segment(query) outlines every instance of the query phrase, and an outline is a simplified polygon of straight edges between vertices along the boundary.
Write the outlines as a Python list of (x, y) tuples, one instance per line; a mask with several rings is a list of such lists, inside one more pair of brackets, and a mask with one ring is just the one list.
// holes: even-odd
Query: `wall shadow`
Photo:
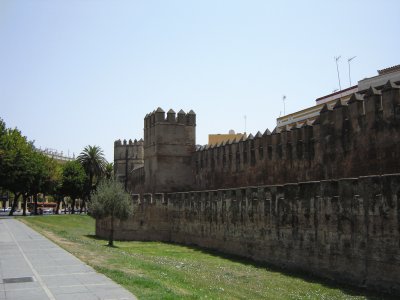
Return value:
[(305, 271), (286, 268), (265, 262), (258, 261), (232, 254), (228, 254), (214, 249), (203, 248), (196, 245), (185, 245), (177, 243), (171, 243), (161, 242), (165, 244), (178, 245), (182, 247), (185, 247), (194, 251), (220, 258), (226, 259), (238, 263), (269, 271), (275, 272), (293, 278), (301, 279), (309, 283), (313, 283), (320, 284), (328, 288), (338, 289), (350, 296), (361, 296), (369, 300), (380, 300), (382, 299), (393, 300), (400, 298), (397, 296), (369, 289), (346, 284), (329, 279), (320, 277), (314, 274)]
[[(214, 249), (204, 248), (193, 244), (191, 245), (170, 242), (148, 241), (142, 241), (144, 242), (155, 242), (167, 245), (179, 246), (193, 251), (212, 256), (229, 260), (236, 263), (240, 263), (244, 265), (250, 266), (267, 271), (279, 273), (289, 277), (303, 280), (309, 283), (316, 283), (328, 288), (337, 289), (350, 296), (364, 297), (369, 300), (393, 300), (400, 298), (397, 296), (377, 291), (350, 285), (335, 281), (330, 279), (322, 278), (316, 275), (300, 270), (290, 269), (264, 262), (257, 261), (247, 258), (232, 254), (228, 254)], [(94, 235), (85, 235), (86, 237), (97, 240), (108, 242), (108, 240)], [(117, 241), (130, 242), (123, 240), (114, 240)], [(118, 248), (118, 246), (114, 246), (114, 248)], [(142, 242), (140, 241), (133, 241), (136, 242)]]

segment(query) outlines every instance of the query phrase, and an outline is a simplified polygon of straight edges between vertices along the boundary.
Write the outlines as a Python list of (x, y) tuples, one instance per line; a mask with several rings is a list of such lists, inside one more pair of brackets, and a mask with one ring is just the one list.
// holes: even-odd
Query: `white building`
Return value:
[(340, 99), (343, 104), (347, 103), (354, 92), (363, 93), (371, 86), (378, 89), (382, 88), (385, 83), (389, 80), (394, 82), (400, 84), (400, 64), (395, 66), (377, 71), (379, 75), (372, 77), (363, 79), (357, 82), (358, 84), (349, 88), (323, 96), (316, 99), (316, 105), (281, 117), (277, 118), (277, 129), (281, 130), (285, 128), (289, 129), (295, 126), (300, 126), (307, 122), (313, 122), (319, 114), (320, 111), (325, 104), (331, 109), (336, 103)]

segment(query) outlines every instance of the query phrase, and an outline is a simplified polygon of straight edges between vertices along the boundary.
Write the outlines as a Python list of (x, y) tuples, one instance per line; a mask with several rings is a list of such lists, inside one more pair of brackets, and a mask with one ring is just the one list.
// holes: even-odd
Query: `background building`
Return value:
[(312, 123), (319, 115), (323, 105), (327, 103), (328, 109), (332, 109), (336, 103), (340, 98), (342, 104), (346, 104), (350, 99), (351, 95), (357, 92), (362, 94), (365, 93), (368, 88), (373, 87), (379, 89), (381, 89), (388, 80), (396, 83), (400, 83), (400, 65), (395, 66), (377, 71), (379, 75), (372, 77), (359, 80), (357, 85), (320, 97), (316, 99), (316, 105), (290, 114), (277, 118), (277, 131), (285, 129), (289, 130), (293, 127), (297, 126), (301, 126), (306, 122)]
[(232, 141), (236, 139), (236, 141), (238, 141), (242, 138), (246, 139), (246, 133), (235, 133), (235, 131), (230, 129), (228, 134), (209, 134), (208, 137), (208, 145), (215, 145), (220, 144), (224, 142)]

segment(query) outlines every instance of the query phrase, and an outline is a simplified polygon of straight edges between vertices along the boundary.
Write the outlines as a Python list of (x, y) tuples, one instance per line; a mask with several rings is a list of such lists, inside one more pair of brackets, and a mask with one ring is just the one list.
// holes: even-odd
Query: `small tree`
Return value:
[(114, 219), (116, 218), (120, 220), (126, 220), (132, 213), (133, 208), (132, 207), (130, 195), (125, 191), (121, 183), (112, 178), (101, 181), (96, 190), (92, 195), (91, 201), (89, 205), (89, 210), (92, 216), (97, 219), (100, 219), (109, 217), (111, 222), (110, 226), (109, 239), (108, 245), (113, 247), (114, 233)]

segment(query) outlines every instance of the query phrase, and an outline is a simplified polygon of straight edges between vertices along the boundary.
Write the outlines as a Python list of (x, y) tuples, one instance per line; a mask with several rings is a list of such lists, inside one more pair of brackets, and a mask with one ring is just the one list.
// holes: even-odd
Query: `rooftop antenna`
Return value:
[(338, 61), (341, 57), (340, 54), (337, 58), (336, 55), (334, 58), (336, 62), (337, 72), (338, 75), (339, 89), (342, 90), (341, 88), (340, 77), (338, 66)]
[(349, 75), (349, 80), (350, 86), (351, 88), (351, 74), (350, 63), (355, 57), (356, 59), (356, 56), (352, 56), (354, 57), (348, 58)]
[(284, 111), (283, 109), (283, 114), (286, 115), (285, 110), (285, 103), (286, 97), (284, 94), (282, 98), (283, 103)]
[(246, 135), (247, 125), (247, 117), (248, 116), (244, 115), (244, 121), (245, 127), (244, 132)]

